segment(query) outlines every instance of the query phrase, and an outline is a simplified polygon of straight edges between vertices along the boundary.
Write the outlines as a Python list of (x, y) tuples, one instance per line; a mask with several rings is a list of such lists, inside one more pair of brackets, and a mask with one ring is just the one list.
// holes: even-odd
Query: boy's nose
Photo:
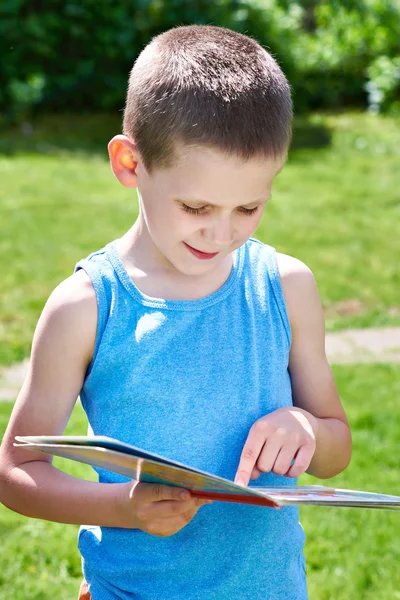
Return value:
[(207, 238), (217, 246), (225, 247), (232, 243), (233, 239), (233, 233), (231, 219), (228, 217), (216, 218), (207, 230)]

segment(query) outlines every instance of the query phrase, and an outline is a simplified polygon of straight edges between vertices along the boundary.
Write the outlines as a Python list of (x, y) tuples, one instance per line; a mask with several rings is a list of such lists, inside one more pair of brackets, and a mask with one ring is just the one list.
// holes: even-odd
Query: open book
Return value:
[(400, 510), (400, 497), (366, 492), (337, 489), (319, 486), (247, 487), (238, 485), (228, 480), (199, 470), (183, 464), (107, 437), (97, 436), (88, 437), (78, 436), (17, 436), (15, 445), (29, 450), (38, 451), (70, 459), (123, 475), (128, 478), (147, 483), (167, 484), (189, 489), (193, 496), (215, 500), (244, 503), (277, 508), (288, 505), (311, 505), (392, 509)]

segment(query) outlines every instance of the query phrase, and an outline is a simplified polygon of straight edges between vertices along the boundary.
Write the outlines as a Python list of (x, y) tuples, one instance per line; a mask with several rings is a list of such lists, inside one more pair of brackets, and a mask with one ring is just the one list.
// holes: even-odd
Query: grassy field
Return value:
[[(82, 575), (79, 554), (77, 550), (77, 541), (78, 527), (74, 526), (29, 519), (10, 511), (0, 504), (0, 600), (72, 600), (77, 597)], [(95, 480), (95, 473), (90, 467), (55, 457), (54, 464), (66, 471), (78, 477)], [(85, 416), (80, 406), (77, 404), (65, 433), (80, 435), (86, 435)], [(0, 402), (0, 439), (3, 435), (13, 406), (11, 402)]]
[[(257, 234), (260, 239), (306, 262), (316, 275), (325, 309), (328, 328), (335, 329), (351, 326), (367, 326), (400, 323), (398, 258), (400, 251), (398, 225), (400, 214), (398, 165), (400, 154), (400, 126), (392, 119), (355, 114), (334, 116), (316, 116), (295, 123), (294, 147), (287, 166), (277, 179), (272, 198)], [(137, 213), (135, 193), (120, 187), (109, 169), (106, 153), (106, 142), (121, 127), (117, 116), (49, 117), (34, 124), (32, 133), (23, 133), (19, 130), (3, 132), (0, 142), (0, 224), (0, 276), (2, 283), (0, 302), (0, 364), (8, 364), (28, 355), (34, 326), (45, 301), (52, 289), (72, 271), (77, 260), (122, 234), (132, 225)]]
[[(400, 512), (351, 509), (308, 508), (302, 510), (302, 520), (307, 536), (306, 551), (310, 600), (394, 600), (400, 597)], [(354, 458), (348, 470), (339, 476), (323, 483), (349, 488), (400, 494), (398, 449), (399, 423), (400, 368), (382, 365), (364, 365), (355, 367), (335, 367), (335, 377), (353, 428), (354, 446)], [(76, 596), (81, 578), (79, 554), (76, 548), (77, 527), (31, 520), (13, 513), (4, 507), (0, 507), (0, 531), (2, 551), (0, 561), (0, 600), (70, 600)], [(94, 478), (89, 467), (57, 458), (56, 465), (72, 474), (85, 478)], [(82, 409), (77, 405), (66, 434), (86, 434), (86, 426)], [(0, 406), (0, 436), (5, 428), (12, 404), (3, 402)], [(304, 475), (302, 484), (319, 483), (315, 479)]]
[[(318, 116), (295, 122), (294, 145), (286, 168), (277, 179), (272, 198), (256, 236), (309, 264), (317, 277), (329, 329), (362, 326), (400, 324), (400, 308), (398, 303), (400, 239), (397, 232), (400, 214), (398, 164), (400, 156), (400, 129), (398, 121), (358, 114)], [(105, 150), (108, 139), (119, 130), (119, 117), (101, 116), (46, 117), (23, 130), (5, 131), (0, 138), (0, 276), (2, 284), (0, 299), (0, 366), (28, 357), (34, 325), (51, 290), (72, 271), (77, 260), (124, 233), (132, 225), (137, 213), (135, 194), (121, 187), (111, 174)], [(307, 536), (307, 554), (310, 600), (400, 600), (400, 512), (310, 508), (301, 512)], [(385, 365), (362, 365), (354, 367), (335, 367), (335, 377), (353, 428), (354, 458), (347, 472), (324, 484), (400, 494), (398, 444), (400, 437), (399, 413), (400, 367)], [(0, 600), (69, 600), (75, 598), (81, 578), (80, 561), (76, 547), (77, 527), (26, 519), (0, 506)], [(55, 463), (75, 476), (94, 478), (90, 468), (57, 459)], [(66, 433), (86, 434), (83, 412), (77, 405)], [(10, 415), (12, 403), (0, 402), (0, 438)], [(301, 483), (317, 483), (306, 475)]]

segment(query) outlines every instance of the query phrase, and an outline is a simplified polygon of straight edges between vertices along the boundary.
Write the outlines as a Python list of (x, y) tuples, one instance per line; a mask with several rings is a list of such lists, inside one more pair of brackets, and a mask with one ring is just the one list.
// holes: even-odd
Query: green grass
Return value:
[[(306, 552), (310, 600), (394, 600), (400, 597), (400, 537), (400, 512), (352, 509), (308, 508), (302, 510), (302, 521), (307, 535)], [(354, 458), (346, 472), (322, 484), (400, 495), (398, 448), (400, 433), (400, 411), (398, 400), (400, 393), (400, 367), (385, 365), (363, 365), (354, 367), (341, 366), (334, 369), (336, 381), (352, 426), (354, 443)], [(75, 597), (81, 580), (80, 561), (76, 547), (77, 527), (31, 520), (0, 507), (0, 534), (2, 551), (0, 555), (0, 600), (69, 600)], [(56, 464), (70, 473), (85, 478), (93, 478), (90, 468), (67, 460), (56, 459)], [(74, 412), (66, 434), (85, 434), (86, 426), (83, 412), (78, 404)], [(0, 436), (4, 431), (12, 407), (11, 403), (0, 403)], [(300, 483), (307, 484), (319, 482), (305, 475)]]
[(398, 166), (400, 155), (400, 122), (362, 115), (341, 115), (328, 117), (314, 116), (311, 121), (315, 128), (324, 126), (331, 135), (330, 144), (316, 149), (303, 149), (293, 152), (285, 169), (276, 181), (275, 193), (259, 230), (259, 237), (283, 251), (303, 260), (315, 273), (325, 309), (328, 329), (339, 329), (351, 326), (366, 327), (400, 323), (400, 308), (397, 291), (400, 285), (398, 224), (400, 220), (400, 206)]
[[(400, 214), (398, 166), (400, 154), (400, 123), (392, 119), (355, 114), (334, 116), (317, 116), (296, 122), (294, 145), (288, 164), (277, 180), (272, 198), (257, 234), (260, 239), (305, 261), (316, 274), (330, 329), (400, 323), (400, 309), (398, 305), (400, 239), (397, 232)], [(18, 130), (3, 132), (0, 142), (0, 223), (0, 277), (2, 284), (0, 303), (0, 364), (8, 364), (28, 355), (33, 331), (41, 310), (51, 290), (72, 271), (77, 260), (122, 234), (132, 225), (137, 214), (136, 194), (119, 185), (110, 170), (106, 153), (106, 142), (120, 127), (119, 116), (86, 116), (48, 117), (34, 123), (32, 135), (25, 135)]]
[[(310, 600), (394, 600), (400, 597), (400, 536), (400, 512), (373, 510), (308, 508), (302, 508), (302, 520), (307, 536), (306, 550), (310, 596)], [(400, 367), (385, 365), (362, 365), (354, 367), (334, 367), (335, 378), (352, 428), (353, 438), (353, 457), (350, 467), (342, 474), (328, 481), (319, 482), (309, 476), (303, 476), (301, 483), (305, 484), (318, 483), (351, 489), (358, 489), (400, 495), (398, 446), (400, 437)]]
[[(12, 512), (0, 504), (0, 600), (71, 600), (77, 597), (80, 583), (82, 579), (80, 557), (77, 547), (78, 526), (60, 524), (39, 520), (33, 520)], [(77, 477), (95, 480), (95, 472), (88, 466), (56, 457), (53, 464)], [(86, 419), (80, 404), (76, 404), (65, 434), (86, 435), (87, 430)], [(0, 436), (3, 436), (13, 406), (12, 402), (0, 402)]]

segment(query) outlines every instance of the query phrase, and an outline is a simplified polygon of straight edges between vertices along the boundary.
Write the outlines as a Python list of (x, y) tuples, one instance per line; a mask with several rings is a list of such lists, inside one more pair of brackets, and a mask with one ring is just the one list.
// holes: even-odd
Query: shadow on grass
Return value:
[(107, 143), (115, 135), (121, 133), (122, 127), (122, 114), (115, 113), (113, 114), (65, 114), (42, 116), (38, 117), (30, 122), (26, 122), (18, 126), (14, 126), (4, 130), (0, 138), (0, 155), (10, 156), (27, 153), (31, 154), (58, 155), (66, 153), (71, 154), (85, 154), (96, 155), (107, 158)]
[[(100, 114), (66, 114), (41, 116), (31, 121), (4, 130), (0, 138), (0, 155), (10, 156), (28, 153), (47, 154), (80, 153), (94, 155), (107, 158), (107, 143), (115, 135), (122, 132), (122, 113)], [(295, 119), (293, 130), (292, 152), (303, 149), (317, 149), (329, 146), (331, 142), (331, 130), (323, 124), (312, 124), (308, 118)]]
[(323, 124), (319, 124), (311, 123), (308, 119), (304, 118), (302, 119), (295, 119), (293, 127), (293, 137), (291, 147), (291, 151), (295, 151), (305, 149), (320, 149), (330, 146), (332, 139), (332, 132), (330, 128)]

